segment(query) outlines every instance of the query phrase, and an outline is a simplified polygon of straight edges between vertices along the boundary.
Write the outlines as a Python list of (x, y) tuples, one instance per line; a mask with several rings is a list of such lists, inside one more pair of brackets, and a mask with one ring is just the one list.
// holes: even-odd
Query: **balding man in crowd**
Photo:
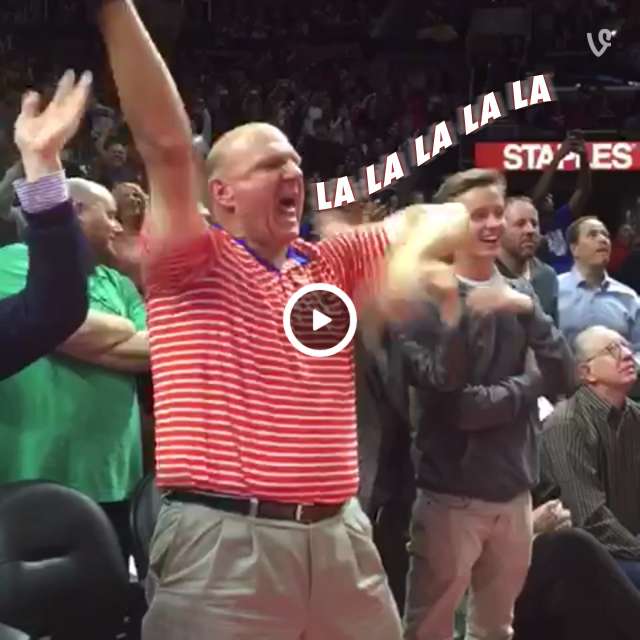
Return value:
[(538, 211), (530, 198), (520, 196), (506, 199), (504, 216), (505, 227), (501, 242), (500, 252), (496, 264), (501, 273), (509, 278), (523, 278), (530, 282), (544, 312), (551, 317), (556, 325), (558, 324), (558, 279), (555, 270), (536, 257), (541, 239)]
[[(41, 358), (20, 373), (0, 383), (0, 450), (6, 453), (0, 466), (0, 483), (31, 479), (45, 479), (59, 482), (82, 492), (100, 503), (116, 529), (125, 557), (130, 553), (128, 498), (142, 475), (140, 420), (135, 374), (149, 370), (149, 350), (143, 302), (131, 280), (106, 265), (114, 259), (113, 241), (121, 229), (115, 219), (116, 203), (110, 192), (103, 186), (80, 178), (60, 182), (65, 191), (52, 190), (51, 207), (62, 205), (68, 189), (81, 228), (90, 248), (85, 274), (88, 278), (89, 312), (84, 324), (51, 355)], [(0, 296), (10, 295), (21, 289), (27, 276), (29, 259), (26, 244), (13, 244), (0, 249)]]
[(571, 345), (578, 334), (586, 328), (596, 325), (601, 325), (617, 332), (629, 342), (637, 355), (640, 350), (640, 300), (635, 291), (611, 277), (606, 271), (611, 255), (611, 244), (610, 235), (603, 222), (594, 216), (585, 216), (574, 221), (567, 230), (567, 238), (574, 260), (574, 265), (571, 271), (559, 276), (559, 326)]
[(621, 334), (602, 326), (594, 326), (580, 333), (575, 340), (576, 357), (582, 385), (572, 397), (559, 404), (547, 421), (543, 441), (541, 465), (545, 482), (560, 488), (562, 501), (571, 512), (574, 524), (590, 532), (608, 549), (636, 585), (640, 587), (640, 466), (640, 405), (626, 397), (637, 378), (632, 346)]
[[(305, 187), (298, 155), (280, 129), (263, 123), (250, 123), (221, 137), (211, 151), (208, 165), (211, 212), (219, 226), (209, 228), (198, 210), (199, 193), (188, 117), (171, 76), (139, 18), (132, 0), (111, 0), (103, 4), (98, 19), (106, 44), (126, 121), (145, 162), (151, 196), (143, 270), (151, 336), (155, 396), (157, 480), (165, 498), (150, 549), (150, 607), (143, 626), (143, 638), (199, 640), (212, 634), (219, 640), (237, 640), (264, 637), (292, 640), (401, 639), (401, 623), (371, 533), (371, 524), (354, 497), (358, 489), (353, 345), (328, 358), (313, 358), (299, 352), (286, 340), (282, 314), (290, 297), (304, 285), (326, 281), (349, 294), (379, 285), (388, 248), (412, 234), (414, 257), (401, 251), (391, 260), (403, 258), (399, 271), (389, 271), (387, 312), (407, 296), (423, 294), (427, 283), (417, 278), (423, 256), (439, 257), (464, 235), (469, 220), (463, 206), (449, 207), (446, 222), (434, 227), (427, 207), (415, 219), (407, 214), (312, 245), (298, 239)], [(442, 341), (441, 375), (447, 376), (446, 355), (459, 346), (455, 316), (434, 319), (434, 338)], [(459, 295), (446, 282), (433, 285), (446, 300)], [(335, 313), (332, 325), (346, 327), (346, 313)], [(394, 276), (408, 272), (412, 279)]]

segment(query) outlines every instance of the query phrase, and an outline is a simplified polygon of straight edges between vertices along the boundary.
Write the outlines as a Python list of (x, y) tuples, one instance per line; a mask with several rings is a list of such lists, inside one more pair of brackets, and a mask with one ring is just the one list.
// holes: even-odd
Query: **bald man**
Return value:
[[(105, 264), (113, 258), (113, 240), (121, 229), (115, 219), (116, 201), (106, 188), (94, 182), (76, 178), (67, 180), (64, 192), (68, 192), (90, 251), (87, 257), (89, 310), (86, 320), (53, 354), (40, 359), (18, 374), (0, 383), (0, 450), (10, 452), (0, 467), (0, 483), (39, 478), (45, 478), (79, 490), (101, 504), (118, 535), (125, 560), (130, 552), (128, 498), (142, 475), (141, 439), (136, 374), (149, 370), (149, 350), (143, 301), (130, 280)], [(26, 245), (15, 244), (0, 249), (0, 298), (22, 289), (27, 276), (28, 258)]]
[[(214, 635), (219, 640), (266, 638), (316, 640), (358, 638), (400, 640), (401, 625), (371, 533), (371, 525), (355, 498), (358, 486), (353, 345), (326, 359), (301, 354), (287, 341), (282, 322), (286, 303), (301, 286), (321, 282), (333, 284), (350, 295), (377, 288), (389, 245), (410, 236), (412, 243), (392, 255), (399, 268), (390, 273), (384, 310), (396, 309), (413, 288), (423, 292), (415, 256), (441, 257), (466, 231), (469, 216), (463, 206), (452, 207), (446, 224), (430, 225), (429, 209), (413, 216), (405, 215), (312, 245), (298, 239), (305, 187), (298, 154), (282, 131), (265, 123), (250, 123), (224, 135), (212, 148), (207, 166), (211, 212), (218, 225), (209, 229), (198, 210), (198, 175), (194, 168), (189, 121), (173, 80), (129, 0), (108, 0), (98, 15), (124, 113), (149, 175), (151, 203), (146, 229), (146, 255), (143, 266), (152, 340), (155, 397), (157, 482), (165, 497), (151, 546), (149, 581), (150, 607), (143, 626), (144, 638), (197, 640)], [(446, 308), (445, 319), (433, 314), (434, 340), (442, 339), (442, 362), (429, 373), (441, 380), (457, 371), (447, 360), (463, 351), (455, 322), (459, 294), (453, 276), (440, 278), (434, 285)], [(345, 313), (335, 315), (332, 326), (345, 326), (348, 320)]]
[(581, 387), (571, 398), (559, 404), (547, 421), (543, 442), (541, 464), (545, 484), (559, 487), (561, 500), (571, 512), (574, 524), (588, 531), (606, 547), (640, 589), (640, 507), (637, 500), (640, 490), (640, 405), (626, 397), (638, 377), (632, 346), (620, 333), (603, 326), (595, 326), (581, 332), (574, 341)]

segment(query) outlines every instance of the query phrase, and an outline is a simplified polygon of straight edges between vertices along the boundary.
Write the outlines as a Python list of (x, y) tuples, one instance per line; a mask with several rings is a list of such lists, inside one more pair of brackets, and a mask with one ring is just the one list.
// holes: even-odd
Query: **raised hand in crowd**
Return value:
[(68, 70), (61, 79), (50, 103), (42, 110), (42, 97), (37, 92), (29, 92), (24, 96), (21, 112), (15, 124), (15, 143), (20, 150), (27, 180), (33, 181), (50, 173), (62, 169), (61, 153), (66, 144), (77, 132), (86, 109), (93, 77), (90, 72), (85, 72), (78, 81), (73, 70)]

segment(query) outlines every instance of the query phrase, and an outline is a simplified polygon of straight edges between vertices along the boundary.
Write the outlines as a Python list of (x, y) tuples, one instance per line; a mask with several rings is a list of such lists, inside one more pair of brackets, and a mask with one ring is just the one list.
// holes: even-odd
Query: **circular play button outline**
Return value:
[[(335, 355), (344, 349), (354, 338), (357, 327), (357, 314), (355, 306), (350, 297), (337, 286), (326, 283), (314, 283), (303, 286), (290, 297), (283, 312), (283, 325), (286, 337), (295, 349), (308, 356), (319, 358), (329, 357)], [(334, 346), (324, 349), (314, 349), (306, 346), (296, 337), (291, 325), (291, 314), (296, 303), (306, 294), (317, 291), (323, 291), (337, 296), (347, 308), (349, 316), (349, 327), (344, 337)]]

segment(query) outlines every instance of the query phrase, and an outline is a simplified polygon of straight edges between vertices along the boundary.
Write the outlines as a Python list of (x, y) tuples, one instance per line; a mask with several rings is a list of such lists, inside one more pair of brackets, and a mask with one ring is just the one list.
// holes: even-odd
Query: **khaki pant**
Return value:
[(532, 528), (532, 514), (530, 493), (523, 494), (508, 503), (495, 503), (419, 491), (412, 517), (407, 602), (405, 614), (406, 640), (450, 640), (453, 636), (454, 613), (466, 590), (470, 587), (466, 640), (509, 640), (512, 636), (513, 606), (524, 584), (531, 558)]
[(402, 640), (401, 622), (378, 554), (372, 541), (370, 522), (355, 499), (351, 500), (338, 516), (313, 525), (235, 515), (200, 505), (164, 501), (152, 542), (148, 586), (149, 610), (143, 624), (143, 640), (394, 640)]

